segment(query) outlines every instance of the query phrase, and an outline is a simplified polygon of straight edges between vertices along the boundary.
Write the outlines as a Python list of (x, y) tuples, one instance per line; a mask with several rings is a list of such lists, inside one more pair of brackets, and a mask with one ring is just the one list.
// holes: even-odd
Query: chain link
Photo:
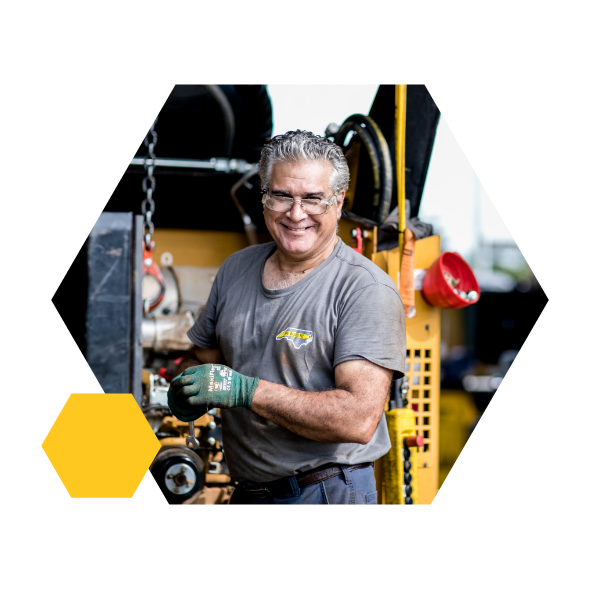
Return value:
[(154, 149), (157, 142), (157, 135), (155, 128), (158, 117), (153, 123), (144, 141), (147, 151), (144, 161), (145, 176), (142, 182), (142, 188), (146, 196), (142, 202), (141, 211), (144, 216), (144, 238), (146, 249), (149, 251), (151, 247), (151, 242), (154, 231), (154, 225), (152, 219), (155, 209), (155, 204), (153, 196), (156, 186), (156, 181), (154, 175), (154, 162), (156, 159)]
[(412, 480), (412, 476), (411, 472), (412, 466), (411, 460), (412, 456), (411, 451), (408, 447), (403, 447), (403, 478), (404, 504), (410, 505), (414, 503), (412, 496), (413, 489), (411, 484)]

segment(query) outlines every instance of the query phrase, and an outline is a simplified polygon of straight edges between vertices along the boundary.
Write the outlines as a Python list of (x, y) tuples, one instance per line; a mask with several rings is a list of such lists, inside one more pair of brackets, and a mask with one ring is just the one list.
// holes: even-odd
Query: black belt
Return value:
[[(255, 498), (264, 498), (277, 496), (292, 493), (292, 486), (288, 477), (285, 477), (269, 483), (263, 483), (243, 482), (237, 485), (238, 489)], [(296, 481), (299, 488), (304, 488), (342, 474), (343, 470), (340, 465), (332, 464), (327, 464), (299, 474), (295, 476)], [(371, 462), (348, 466), (349, 471), (365, 468), (374, 465)]]

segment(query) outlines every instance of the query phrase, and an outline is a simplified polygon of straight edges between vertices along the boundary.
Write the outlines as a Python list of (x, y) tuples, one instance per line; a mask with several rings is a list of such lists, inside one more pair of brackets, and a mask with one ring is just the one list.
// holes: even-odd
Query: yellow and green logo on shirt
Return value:
[(313, 332), (308, 330), (304, 330), (290, 327), (285, 329), (277, 335), (276, 340), (288, 339), (292, 342), (295, 348), (298, 348), (311, 342), (313, 338)]

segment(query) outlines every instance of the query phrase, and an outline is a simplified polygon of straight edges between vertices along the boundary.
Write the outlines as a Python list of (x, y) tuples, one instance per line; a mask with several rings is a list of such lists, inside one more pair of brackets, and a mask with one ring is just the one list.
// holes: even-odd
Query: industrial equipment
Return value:
[[(220, 264), (231, 254), (249, 245), (271, 241), (262, 219), (257, 165), (262, 145), (272, 136), (271, 104), (265, 86), (196, 86), (176, 86), (162, 109), (53, 300), (105, 392), (132, 392), (163, 447), (149, 468), (169, 503), (226, 503), (233, 489), (227, 467), (227, 448), (222, 439), (219, 412), (215, 409), (189, 425), (172, 416), (167, 404), (167, 390), (179, 359), (191, 345), (185, 335), (204, 306)], [(387, 418), (395, 445), (389, 456), (375, 464), (380, 503), (431, 503), (437, 490), (438, 460), (440, 355), (440, 309), (424, 302), (412, 270), (424, 271), (440, 256), (440, 240), (417, 216), (440, 112), (424, 86), (381, 86), (369, 115), (351, 115), (342, 124), (330, 124), (325, 133), (344, 148), (352, 179), (339, 229), (339, 237), (388, 273), (400, 288), (403, 257), (409, 257), (401, 278), (409, 277), (412, 292), (411, 318), (407, 319), (406, 377), (391, 395)], [(107, 296), (112, 294), (122, 299), (107, 312)], [(185, 229), (181, 229), (181, 214), (186, 214)], [(186, 438), (198, 443), (186, 446)]]

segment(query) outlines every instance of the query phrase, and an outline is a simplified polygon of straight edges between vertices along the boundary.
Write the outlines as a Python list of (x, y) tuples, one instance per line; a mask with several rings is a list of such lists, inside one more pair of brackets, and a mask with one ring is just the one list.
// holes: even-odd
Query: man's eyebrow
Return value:
[[(290, 196), (292, 195), (289, 190), (280, 190), (274, 189), (269, 193), (274, 194), (279, 194), (283, 195)], [(301, 195), (305, 197), (310, 196), (319, 196), (324, 197), (325, 195), (323, 192), (319, 191), (317, 192), (306, 192)]]

